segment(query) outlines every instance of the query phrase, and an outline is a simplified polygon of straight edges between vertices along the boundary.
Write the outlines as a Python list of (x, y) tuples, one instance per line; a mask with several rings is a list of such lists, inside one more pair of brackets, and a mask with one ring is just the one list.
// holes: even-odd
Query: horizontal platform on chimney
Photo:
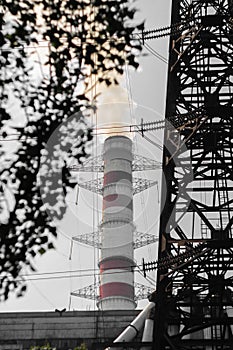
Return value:
[[(74, 290), (76, 291), (71, 292), (71, 296), (79, 297), (91, 300), (99, 301), (99, 291), (100, 283), (98, 282), (99, 283), (89, 285), (80, 289)], [(154, 292), (154, 288), (135, 282), (134, 285), (135, 290), (134, 301), (137, 301), (146, 299), (150, 294)]]
[[(158, 242), (158, 237), (156, 234), (148, 233), (144, 233), (136, 231), (133, 234), (133, 248), (136, 249), (146, 246), (153, 243)], [(102, 245), (100, 239), (100, 231), (96, 231), (94, 232), (78, 235), (72, 238), (72, 240), (84, 244), (100, 249), (102, 248)]]
[[(103, 177), (99, 178), (97, 178), (97, 179), (84, 182), (80, 182), (79, 181), (78, 186), (87, 190), (98, 194), (103, 195)], [(133, 178), (133, 195), (137, 194), (145, 190), (158, 184), (158, 182), (154, 180), (152, 180), (141, 178)]]
[[(103, 155), (100, 155), (96, 157), (91, 157), (84, 161), (82, 165), (72, 165), (68, 167), (69, 172), (70, 171), (79, 172), (103, 172), (104, 170), (104, 164)], [(132, 167), (132, 171), (138, 171), (155, 170), (163, 168), (161, 162), (142, 156), (133, 154), (133, 158)]]

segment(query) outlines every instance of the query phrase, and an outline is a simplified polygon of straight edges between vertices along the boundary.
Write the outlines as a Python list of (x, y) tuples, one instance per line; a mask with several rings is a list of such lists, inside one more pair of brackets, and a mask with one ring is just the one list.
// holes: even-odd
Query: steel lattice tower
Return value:
[(172, 0), (172, 18), (166, 112), (165, 142), (163, 160), (164, 179), (163, 184), (163, 207), (160, 223), (160, 238), (158, 260), (157, 288), (154, 297), (156, 303), (154, 337), (154, 350), (176, 349), (220, 350), (233, 349), (233, 241), (232, 237), (233, 213), (233, 75), (233, 0)]

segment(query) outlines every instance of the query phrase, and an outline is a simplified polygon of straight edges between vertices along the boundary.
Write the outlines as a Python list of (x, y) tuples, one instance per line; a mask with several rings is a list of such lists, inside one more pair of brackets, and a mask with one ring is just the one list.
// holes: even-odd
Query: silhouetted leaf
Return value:
[(41, 248), (37, 251), (41, 254), (39, 255), (42, 255), (47, 251), (43, 248)]

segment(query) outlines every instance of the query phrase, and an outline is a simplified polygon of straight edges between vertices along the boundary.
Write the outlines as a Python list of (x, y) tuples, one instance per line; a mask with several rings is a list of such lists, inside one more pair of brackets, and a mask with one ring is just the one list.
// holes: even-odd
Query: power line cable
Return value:
[[(96, 131), (103, 130), (107, 130), (111, 129), (115, 130), (116, 129), (121, 131), (121, 129), (127, 128), (131, 129), (133, 128), (137, 128), (141, 126), (141, 123), (140, 125), (136, 124), (124, 125), (115, 125), (115, 126), (111, 124), (112, 125), (107, 126), (95, 127), (91, 130), (98, 132)], [(20, 133), (0, 133), (0, 136), (4, 138), (10, 136), (20, 136), (34, 138), (38, 138), (38, 136), (31, 136), (23, 135)], [(147, 122), (143, 124), (143, 127), (147, 127), (151, 124), (153, 124), (155, 127), (157, 123), (159, 127), (160, 124), (162, 124), (166, 125), (165, 124), (164, 120), (158, 120), (160, 121), (151, 122)], [(161, 128), (163, 128), (163, 125), (161, 125), (160, 129)]]
[(144, 135), (143, 138), (154, 146), (160, 150), (162, 149), (162, 146), (161, 146), (157, 143), (151, 140), (151, 139)]
[(42, 292), (41, 291), (32, 280), (30, 282), (40, 295), (41, 297), (49, 303), (49, 305), (53, 307), (53, 308), (57, 308), (56, 307), (50, 299)]
[[(160, 130), (164, 128), (167, 122), (164, 119), (152, 122), (147, 122), (142, 124), (120, 125), (112, 126), (106, 127), (108, 126), (97, 128), (99, 127), (93, 128), (94, 133), (94, 136), (111, 134), (116, 132), (116, 130), (120, 133), (138, 132), (142, 132)], [(3, 138), (0, 141), (25, 141), (21, 139), (22, 138), (31, 139), (38, 139), (38, 136), (33, 136), (25, 135), (18, 133), (12, 133), (6, 134), (6, 136), (4, 133), (0, 134)], [(198, 117), (196, 114), (192, 113), (185, 113), (187, 114), (174, 116), (173, 118), (177, 118), (182, 117), (189, 118), (191, 121), (194, 117)], [(22, 137), (18, 139), (12, 139), (8, 140), (5, 138), (13, 136), (17, 136)], [(110, 130), (109, 129), (114, 131), (110, 132), (101, 132), (101, 130), (106, 130), (104, 129)]]
[(28, 277), (49, 275), (63, 274), (70, 273), (74, 273), (81, 272), (79, 273), (86, 272), (92, 272), (95, 270), (93, 269), (77, 269), (75, 270), (68, 270), (60, 271), (44, 272), (37, 272), (29, 274), (21, 274), (20, 277)]
[[(189, 17), (184, 21), (178, 22), (171, 25), (159, 28), (153, 29), (144, 30), (139, 32), (133, 33), (131, 36), (131, 40), (138, 40), (139, 37), (142, 41), (146, 40), (155, 39), (178, 34), (190, 27), (190, 23), (201, 19), (201, 17), (194, 17), (196, 18)], [(49, 40), (37, 40), (37, 43), (31, 45), (27, 45), (22, 42), (22, 44), (16, 47), (4, 48), (0, 50), (4, 51), (22, 50), (27, 49), (48, 48), (51, 44)], [(106, 42), (119, 41), (120, 43), (123, 39), (116, 38), (113, 37), (108, 39), (104, 38)], [(86, 36), (86, 40), (93, 40), (93, 37), (94, 36)], [(76, 46), (81, 46), (81, 41), (80, 44), (76, 41)], [(73, 38), (77, 40), (80, 38)], [(94, 45), (96, 43), (91, 43)], [(96, 39), (95, 35), (94, 39)], [(65, 39), (64, 42), (65, 44)]]
[[(49, 48), (51, 44), (50, 41), (46, 40), (38, 40), (37, 43), (28, 45), (23, 43), (23, 41), (21, 45), (13, 47), (1, 47), (0, 52), (9, 52), (17, 50), (29, 50), (31, 49), (36, 50), (39, 48), (43, 49), (44, 48)], [(170, 27), (163, 27), (163, 28), (152, 30), (154, 29), (136, 33), (131, 36), (131, 40), (135, 40), (142, 39), (144, 40), (151, 39), (151, 36), (154, 36), (156, 38), (169, 35), (170, 34), (161, 34), (157, 36), (153, 34), (164, 31), (164, 32), (167, 31), (172, 28)], [(104, 40), (107, 42), (111, 42), (116, 41), (122, 42), (124, 40), (122, 39), (117, 39), (119, 38), (113, 38)], [(80, 41), (80, 43), (76, 42), (76, 47), (80, 46), (81, 47), (82, 45)], [(86, 36), (86, 40), (93, 39), (94, 38)], [(98, 46), (100, 44), (96, 43), (96, 45), (93, 41), (92, 45), (94, 45)], [(175, 27), (175, 23), (173, 26)], [(65, 44), (65, 39), (64, 42)]]
[[(121, 134), (126, 134), (130, 133), (135, 132), (141, 133), (142, 131), (139, 127), (138, 125), (132, 125), (128, 126), (122, 126), (120, 131), (118, 126), (118, 133)], [(0, 142), (11, 142), (13, 141), (24, 142), (28, 140), (37, 140), (40, 138), (37, 136), (27, 136), (23, 135), (19, 138), (15, 138), (9, 139), (6, 138), (0, 139)], [(107, 135), (111, 135), (116, 133), (117, 132), (113, 129), (117, 128), (113, 126), (113, 127), (108, 128), (113, 131), (105, 132), (98, 132), (93, 134), (93, 136)], [(143, 132), (149, 131), (143, 129)], [(124, 130), (124, 128), (128, 128), (128, 130)], [(10, 133), (7, 137), (11, 137)], [(162, 127), (158, 127), (158, 129), (160, 128)]]
[(151, 284), (155, 287), (156, 281), (154, 279), (147, 275), (147, 276), (144, 275), (140, 270), (140, 269), (135, 272), (139, 272), (139, 274), (143, 276), (144, 280), (145, 279)]
[(155, 57), (162, 61), (163, 63), (168, 64), (168, 62), (165, 57), (164, 57), (155, 50), (149, 45), (145, 43), (144, 42), (144, 46), (147, 50), (148, 51)]
[[(43, 277), (31, 278), (32, 275), (20, 275), (19, 278), (16, 278), (15, 281), (16, 282), (34, 281), (47, 280), (65, 279), (70, 278), (76, 278), (89, 277), (93, 277), (93, 273), (85, 274), (79, 275), (81, 274), (75, 275), (71, 275), (70, 277), (70, 274), (64, 275), (55, 276)], [(117, 271), (119, 272), (106, 272), (103, 274), (107, 275), (122, 274), (122, 271)], [(132, 266), (127, 269), (124, 269), (124, 271), (130, 271), (138, 266), (134, 265), (136, 266)], [(1, 278), (0, 277), (0, 281), (3, 280), (5, 280), (5, 277)], [(96, 273), (96, 275), (100, 276), (100, 273)], [(119, 267), (119, 269), (121, 268), (123, 267)], [(25, 276), (24, 278), (22, 277)], [(69, 274), (69, 271), (68, 272)], [(26, 277), (28, 278), (25, 278)]]
[[(162, 119), (157, 121), (151, 122), (146, 122), (142, 124), (137, 124), (123, 125), (96, 127), (91, 129), (96, 133), (92, 134), (95, 136), (102, 135), (108, 135), (116, 132), (116, 129), (120, 133), (138, 132), (142, 132), (159, 130), (164, 129), (166, 125), (166, 119)], [(181, 120), (178, 126), (174, 126), (174, 128), (180, 126), (185, 125), (185, 123), (189, 122), (196, 118), (200, 118), (200, 113), (206, 113), (205, 109), (202, 107), (190, 112), (183, 114), (178, 114), (170, 118), (166, 118), (171, 120), (170, 124), (175, 122), (173, 120)], [(6, 141), (26, 141), (20, 138), (31, 139), (38, 139), (38, 136), (24, 135), (20, 133), (8, 133), (2, 132), (4, 133), (0, 133), (0, 137), (2, 137), (1, 142)], [(19, 139), (16, 138), (8, 140), (6, 138), (12, 136), (19, 136)], [(109, 130), (109, 129), (114, 131), (106, 132), (101, 132), (101, 130)], [(168, 126), (169, 128), (169, 123)]]
[[(87, 272), (92, 272), (96, 270), (96, 268), (89, 268), (87, 269), (82, 269), (68, 270), (60, 271), (62, 270), (57, 271), (45, 272), (37, 272), (29, 274), (20, 274), (19, 278), (20, 277), (25, 277), (42, 276), (51, 275), (73, 273), (75, 273), (80, 272), (78, 273)], [(139, 268), (140, 270), (141, 265), (132, 265), (127, 268), (130, 270), (131, 270), (135, 268)], [(117, 267), (116, 265), (115, 269), (120, 269), (122, 268), (121, 266)], [(1, 281), (1, 277), (0, 279)]]

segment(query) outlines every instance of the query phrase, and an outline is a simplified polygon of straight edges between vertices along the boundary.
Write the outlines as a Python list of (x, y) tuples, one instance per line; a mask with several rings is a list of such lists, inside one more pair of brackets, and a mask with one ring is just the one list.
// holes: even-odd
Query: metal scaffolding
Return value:
[[(69, 171), (80, 172), (103, 172), (104, 170), (104, 164), (103, 155), (100, 155), (96, 157), (91, 157), (85, 161), (84, 161), (82, 165), (73, 165), (69, 167)], [(133, 158), (132, 167), (132, 171), (139, 171), (162, 169), (162, 164), (159, 162), (155, 160), (142, 156), (134, 154)], [(155, 123), (149, 123), (152, 124), (150, 127), (151, 129)]]
[[(104, 170), (104, 164), (103, 155), (95, 157), (91, 157), (81, 165), (73, 165), (68, 167), (68, 170), (72, 172), (85, 172), (102, 173)], [(137, 172), (147, 170), (157, 170), (162, 168), (161, 163), (155, 160), (142, 156), (133, 154), (132, 168), (132, 172)], [(84, 233), (73, 237), (72, 240), (82, 244), (88, 245), (98, 249), (102, 249), (101, 235), (102, 229), (100, 223), (98, 230), (90, 233)], [(133, 249), (137, 249), (153, 243), (158, 242), (158, 235), (151, 232), (145, 233), (134, 230), (133, 235)], [(78, 188), (77, 189), (77, 193), (79, 193), (79, 188), (82, 188), (100, 195), (103, 195), (103, 178), (102, 174), (98, 174), (98, 178), (83, 182), (77, 181)], [(76, 290), (71, 293), (71, 296), (81, 297), (98, 301), (99, 299), (98, 295), (99, 283), (87, 286), (83, 288)], [(156, 181), (133, 176), (132, 183), (133, 196), (153, 186), (157, 185), (158, 189), (158, 182)], [(134, 283), (135, 291), (135, 301), (147, 298), (149, 294), (154, 290), (138, 283)], [(154, 123), (152, 123), (151, 128), (155, 127)], [(160, 129), (161, 122), (158, 123)]]
[[(78, 186), (92, 192), (102, 195), (103, 193), (103, 177), (98, 177), (97, 179), (91, 180), (84, 182), (77, 182)], [(158, 184), (158, 182), (156, 181), (151, 180), (147, 179), (133, 177), (133, 195), (137, 194), (149, 188)]]
[[(101, 230), (85, 234), (82, 234), (72, 237), (72, 240), (84, 244), (100, 249), (101, 249), (102, 245), (99, 238), (100, 236)], [(158, 241), (158, 235), (152, 233), (146, 233), (135, 231), (134, 230), (133, 245), (134, 249), (140, 248), (156, 242)]]
[[(92, 284), (80, 289), (74, 290), (76, 291), (71, 292), (71, 296), (79, 297), (96, 301), (98, 302), (99, 298), (99, 291), (100, 283), (95, 283), (97, 284)], [(144, 285), (136, 282), (134, 284), (135, 291), (135, 295), (134, 300), (137, 301), (145, 299), (153, 292), (153, 288)]]
[(180, 349), (185, 350), (230, 350), (233, 346), (233, 239), (232, 235), (233, 215), (233, 92), (233, 0), (196, 1), (192, 0), (172, 0), (172, 9), (170, 51), (165, 124), (163, 166), (164, 177), (162, 190), (164, 206), (160, 220), (159, 247), (158, 262), (154, 266), (145, 264), (145, 270), (157, 268), (157, 285), (154, 297), (156, 305), (153, 349), (160, 350)]

